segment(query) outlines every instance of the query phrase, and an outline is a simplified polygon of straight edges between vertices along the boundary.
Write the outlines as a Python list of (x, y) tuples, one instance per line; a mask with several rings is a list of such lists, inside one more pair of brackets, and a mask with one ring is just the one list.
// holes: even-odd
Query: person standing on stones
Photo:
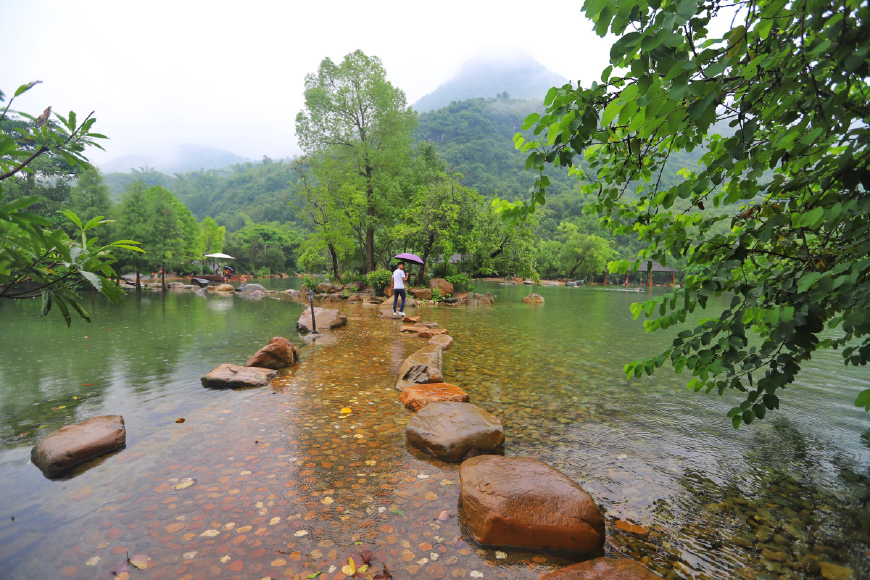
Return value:
[(396, 307), (400, 294), (402, 299), (401, 303), (401, 307), (398, 313), (405, 317), (404, 308), (406, 297), (404, 282), (408, 277), (404, 270), (404, 262), (399, 262), (396, 270), (392, 273), (394, 297), (393, 312), (395, 316), (397, 313)]

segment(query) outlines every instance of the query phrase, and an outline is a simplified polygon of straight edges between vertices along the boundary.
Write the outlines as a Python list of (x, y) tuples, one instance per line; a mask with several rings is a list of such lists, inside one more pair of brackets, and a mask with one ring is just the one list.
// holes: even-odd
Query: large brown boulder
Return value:
[(219, 284), (215, 289), (216, 292), (234, 292), (234, 287), (230, 284)]
[(539, 580), (660, 580), (660, 577), (652, 573), (639, 563), (631, 559), (598, 558), (559, 569), (541, 576)]
[(268, 385), (270, 379), (277, 376), (278, 372), (272, 369), (242, 366), (231, 364), (221, 364), (200, 379), (204, 387), (217, 388), (226, 388), (259, 387)]
[(433, 295), (432, 290), (428, 289), (412, 288), (406, 291), (417, 299), (421, 299), (428, 300), (432, 299)]
[(435, 345), (439, 346), (443, 350), (448, 350), (452, 345), (454, 341), (453, 337), (446, 334), (440, 334), (429, 339), (428, 344), (431, 345)]
[[(314, 321), (317, 331), (320, 332), (340, 327), (346, 325), (347, 321), (346, 315), (338, 310), (334, 309), (329, 309), (314, 307)], [(297, 322), (297, 330), (302, 333), (308, 333), (313, 332), (312, 315), (310, 307), (305, 309)]]
[(281, 337), (273, 337), (268, 344), (259, 350), (246, 361), (245, 367), (256, 367), (274, 369), (280, 369), (294, 365), (298, 359), (298, 349), (285, 338)]
[(438, 402), (427, 403), (411, 420), (406, 427), (406, 438), (410, 443), (428, 453), (446, 461), (458, 461), (481, 454), (492, 453), (504, 444), (504, 429), (498, 418), (478, 407), (466, 402)]
[(522, 298), (522, 302), (529, 304), (544, 304), (544, 299), (541, 295), (536, 293), (533, 293), (529, 295)]
[(537, 459), (526, 457), (481, 456), (466, 461), (460, 466), (461, 500), (467, 517), (468, 529), (479, 544), (513, 546), (536, 549), (551, 549), (578, 552), (594, 552), (601, 549), (605, 540), (604, 520), (593, 498), (575, 482), (556, 469)]
[(491, 293), (488, 292), (484, 294), (474, 293), (469, 293), (467, 300), (468, 306), (490, 305), (494, 304), (494, 300)]
[(439, 383), (444, 381), (441, 373), (442, 359), (442, 349), (436, 345), (428, 345), (419, 349), (405, 360), (399, 372), (396, 389), (401, 391), (408, 386), (414, 384)]
[(453, 294), (453, 298), (457, 300), (456, 304), (461, 305), (467, 305), (468, 302), (469, 292), (464, 291)]
[(65, 426), (43, 438), (31, 451), (31, 460), (48, 477), (54, 477), (89, 459), (123, 447), (126, 441), (126, 430), (123, 417), (119, 415), (109, 415), (90, 418), (80, 423)]
[(454, 287), (452, 283), (449, 282), (442, 278), (432, 278), (429, 283), (431, 289), (438, 289), (442, 296), (445, 296), (449, 294), (452, 295), (454, 291)]
[(468, 393), (455, 385), (448, 383), (430, 383), (428, 384), (410, 385), (403, 390), (400, 396), (400, 401), (408, 408), (416, 412), (423, 408), (429, 403), (439, 401), (469, 402), (470, 399)]

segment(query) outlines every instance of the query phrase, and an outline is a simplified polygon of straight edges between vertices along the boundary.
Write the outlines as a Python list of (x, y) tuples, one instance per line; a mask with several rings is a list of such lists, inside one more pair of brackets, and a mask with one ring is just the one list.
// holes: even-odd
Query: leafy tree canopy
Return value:
[[(728, 413), (736, 428), (778, 408), (781, 391), (794, 382), (803, 364), (820, 348), (842, 349), (844, 364), (865, 365), (870, 357), (870, 171), (868, 79), (870, 72), (870, 6), (861, 0), (789, 2), (782, 0), (739, 1), (732, 4), (693, 0), (585, 0), (584, 11), (601, 37), (609, 32), (618, 36), (610, 51), (611, 65), (588, 87), (569, 84), (549, 90), (543, 114), (532, 113), (523, 126), (533, 137), (516, 136), (517, 146), (527, 154), (526, 168), (569, 167), (584, 180), (590, 210), (616, 233), (634, 233), (645, 245), (633, 262), (624, 260), (610, 265), (622, 273), (650, 258), (664, 263), (683, 258), (692, 272), (676, 292), (632, 307), (635, 315), (646, 314), (645, 329), (653, 331), (683, 323), (696, 308), (704, 309), (710, 296), (732, 295), (729, 307), (682, 331), (664, 353), (626, 366), (627, 375), (651, 374), (669, 360), (677, 371), (691, 371), (690, 390), (742, 393), (743, 401)], [(545, 201), (550, 179), (540, 172), (531, 199), (518, 203), (495, 201), (506, 217), (523, 219)], [(700, 165), (670, 186), (660, 179), (675, 154), (704, 147)], [(855, 404), (870, 411), (870, 389), (860, 394)], [(726, 123), (731, 134), (711, 130)], [(703, 210), (710, 207), (729, 209), (715, 214)]]

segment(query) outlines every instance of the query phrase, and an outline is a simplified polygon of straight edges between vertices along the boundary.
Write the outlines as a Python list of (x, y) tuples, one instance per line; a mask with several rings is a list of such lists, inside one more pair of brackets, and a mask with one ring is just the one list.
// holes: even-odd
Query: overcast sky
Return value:
[(146, 2), (79, 0), (74, 1), (0, 0), (0, 52), (5, 58), (0, 73), (0, 87), (9, 97), (20, 84), (38, 79), (44, 82), (16, 101), (13, 107), (36, 115), (49, 105), (64, 113), (74, 109), (80, 117), (95, 109), (98, 121), (94, 129), (109, 136), (105, 153), (94, 151), (89, 157), (98, 164), (133, 152), (156, 156), (187, 142), (215, 146), (252, 159), (285, 157), (298, 153), (294, 131), (295, 116), (303, 104), (304, 78), (327, 56), (337, 61), (357, 48), (382, 59), (390, 81), (405, 91), (409, 104), (437, 88), (470, 56), (493, 47), (508, 53), (515, 47), (524, 49), (553, 72), (587, 84), (598, 78), (606, 63), (610, 43), (597, 38), (580, 10), (582, 1), (557, 5), (563, 15), (533, 12), (534, 3), (514, 1), (358, 1), (298, 2), (151, 0)]

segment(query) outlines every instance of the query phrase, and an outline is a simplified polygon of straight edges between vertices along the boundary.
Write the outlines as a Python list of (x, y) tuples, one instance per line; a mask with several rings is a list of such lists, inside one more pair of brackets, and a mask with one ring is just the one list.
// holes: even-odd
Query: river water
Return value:
[[(302, 344), (293, 327), (303, 307), (277, 294), (258, 301), (183, 293), (128, 295), (122, 308), (92, 298), (93, 324), (76, 321), (68, 330), (58, 315), (40, 319), (36, 302), (0, 305), (3, 339), (0, 355), (0, 577), (109, 578), (113, 569), (134, 578), (306, 578), (319, 571), (324, 578), (343, 578), (340, 568), (357, 550), (371, 549), (377, 571), (385, 563), (397, 578), (487, 577), (528, 578), (577, 560), (576, 556), (488, 549), (475, 545), (461, 523), (457, 466), (434, 460), (405, 444), (403, 430), (411, 415), (400, 406), (392, 382), (403, 359), (426, 342), (398, 332), (398, 322), (384, 321), (371, 306), (339, 305), (349, 317), (334, 346), (305, 346), (300, 364), (263, 389), (235, 391), (204, 390), (198, 378), (220, 362), (241, 363), (274, 335)], [(444, 378), (470, 392), (472, 402), (499, 416), (506, 427), (506, 454), (532, 456), (552, 464), (583, 485), (606, 511), (608, 556), (636, 558), (665, 578), (870, 578), (870, 416), (852, 405), (857, 393), (870, 386), (867, 370), (842, 366), (838, 353), (820, 353), (781, 397), (783, 409), (736, 431), (724, 415), (736, 399), (686, 392), (687, 377), (667, 372), (629, 382), (621, 371), (624, 363), (667, 346), (665, 333), (646, 335), (628, 306), (646, 295), (617, 288), (535, 288), (547, 301), (542, 306), (522, 304), (529, 287), (479, 283), (476, 290), (495, 293), (495, 307), (423, 307), (414, 312), (449, 329), (456, 342), (445, 355)], [(29, 461), (30, 449), (45, 433), (99, 414), (122, 414), (127, 424), (127, 449), (86, 464), (61, 480), (47, 480)], [(122, 570), (127, 555), (148, 556), (146, 570)], [(264, 284), (282, 290), (297, 280), (266, 280)], [(176, 490), (189, 477), (197, 483)]]

